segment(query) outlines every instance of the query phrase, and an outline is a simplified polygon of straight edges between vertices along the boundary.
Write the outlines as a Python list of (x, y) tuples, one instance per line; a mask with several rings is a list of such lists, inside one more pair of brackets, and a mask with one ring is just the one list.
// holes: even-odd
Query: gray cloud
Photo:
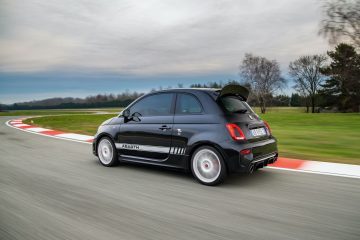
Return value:
[(328, 49), (326, 41), (317, 35), (320, 17), (320, 5), (318, 0), (291, 1), (287, 0), (202, 1), (186, 0), (181, 1), (147, 0), (142, 1), (54, 0), (40, 1), (0, 0), (2, 7), (0, 18), (0, 72), (33, 72), (69, 69), (88, 71), (92, 70), (118, 72), (123, 74), (152, 75), (156, 74), (211, 73), (228, 71), (235, 72), (245, 52), (250, 52), (278, 60), (284, 68), (292, 60), (300, 55), (314, 53), (322, 53)]

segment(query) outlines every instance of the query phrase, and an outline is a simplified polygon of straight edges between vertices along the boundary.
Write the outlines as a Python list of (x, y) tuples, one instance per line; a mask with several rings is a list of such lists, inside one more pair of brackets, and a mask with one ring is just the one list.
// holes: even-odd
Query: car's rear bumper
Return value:
[(247, 172), (252, 173), (253, 171), (266, 166), (275, 162), (276, 160), (277, 162), (278, 154), (277, 152), (273, 152), (273, 153), (262, 156), (258, 158), (252, 160), (249, 164), (247, 168)]
[[(269, 164), (273, 163), (277, 160), (278, 156), (277, 141), (274, 137), (261, 141), (249, 143), (242, 143), (244, 144), (234, 142), (228, 143), (226, 147), (223, 148), (225, 152), (227, 165), (230, 172), (251, 172), (257, 169), (268, 165)], [(241, 154), (240, 152), (245, 149), (249, 149), (252, 151), (248, 154)]]

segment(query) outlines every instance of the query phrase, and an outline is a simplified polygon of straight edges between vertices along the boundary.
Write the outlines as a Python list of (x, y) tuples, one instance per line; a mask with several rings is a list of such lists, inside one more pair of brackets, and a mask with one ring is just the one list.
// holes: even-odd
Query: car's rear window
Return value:
[(219, 104), (223, 107), (226, 112), (231, 113), (253, 113), (253, 111), (249, 105), (247, 103), (236, 96), (226, 96), (222, 97), (218, 100)]

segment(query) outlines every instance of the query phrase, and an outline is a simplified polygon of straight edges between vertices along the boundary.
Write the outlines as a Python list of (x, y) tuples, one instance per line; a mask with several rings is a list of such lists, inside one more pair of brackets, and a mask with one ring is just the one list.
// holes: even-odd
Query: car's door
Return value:
[(213, 120), (204, 114), (203, 107), (199, 100), (195, 95), (187, 93), (178, 93), (177, 95), (175, 115), (174, 118), (174, 126), (172, 144), (172, 149), (171, 154), (180, 156), (188, 154), (187, 149), (189, 139), (193, 138), (194, 135), (198, 135), (207, 132), (208, 127), (209, 127), (207, 123)]
[(146, 96), (138, 101), (128, 108), (130, 112), (130, 116), (135, 114), (134, 118), (124, 119), (124, 123), (120, 126), (116, 141), (116, 146), (121, 157), (128, 160), (163, 161), (168, 158), (171, 146), (171, 145), (175, 99), (175, 93), (157, 93)]

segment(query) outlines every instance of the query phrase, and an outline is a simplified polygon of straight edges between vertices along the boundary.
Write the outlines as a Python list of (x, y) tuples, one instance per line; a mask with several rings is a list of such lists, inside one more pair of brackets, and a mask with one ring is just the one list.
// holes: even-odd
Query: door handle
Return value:
[(165, 131), (165, 130), (169, 130), (172, 128), (167, 126), (168, 125), (164, 125), (162, 126), (158, 129)]

